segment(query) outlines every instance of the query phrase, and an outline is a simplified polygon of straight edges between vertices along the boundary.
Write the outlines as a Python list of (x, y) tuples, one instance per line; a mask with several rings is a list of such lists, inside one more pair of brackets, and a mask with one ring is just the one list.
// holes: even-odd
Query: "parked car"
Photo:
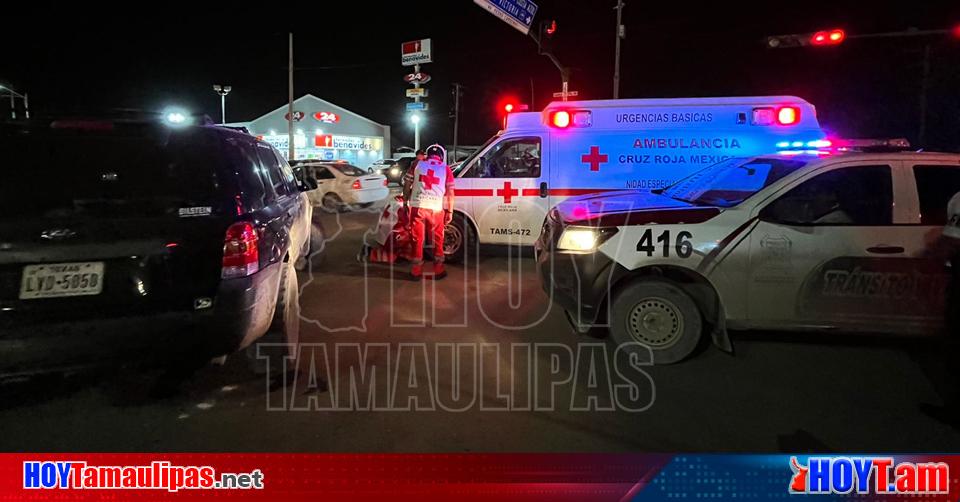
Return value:
[(399, 184), (402, 182), (402, 178), (404, 171), (399, 164), (399, 159), (385, 159), (372, 164), (371, 166), (375, 171), (382, 175), (387, 179), (388, 183)]
[[(319, 246), (323, 236), (311, 225), (312, 207), (288, 164), (272, 146), (240, 132), (212, 126), (168, 127), (157, 123), (61, 120), (52, 122), (0, 125), (0, 329), (0, 373), (8, 376), (42, 372), (118, 358), (128, 359), (153, 355), (170, 361), (205, 360), (245, 349), (251, 365), (260, 371), (279, 369), (282, 356), (299, 339), (299, 293), (295, 264), (310, 255), (312, 246)], [(256, 341), (286, 344), (261, 353), (259, 358), (253, 346)]]
[(943, 255), (934, 251), (947, 218), (946, 203), (960, 188), (960, 155), (919, 152), (877, 152), (834, 155), (817, 151), (726, 160), (696, 173), (667, 188), (649, 192), (623, 191), (566, 200), (551, 211), (536, 246), (542, 285), (581, 333), (596, 327), (607, 329), (617, 343), (635, 342), (648, 346), (657, 365), (678, 362), (692, 353), (704, 334), (729, 351), (726, 329), (859, 332), (916, 335), (937, 334), (943, 327), (948, 275)]
[(386, 178), (380, 174), (369, 174), (365, 170), (344, 162), (332, 163), (307, 163), (302, 165), (305, 174), (311, 182), (315, 180), (318, 188), (307, 193), (313, 205), (318, 206), (329, 212), (339, 212), (354, 206), (363, 208), (370, 207), (375, 203), (384, 200), (389, 194)]

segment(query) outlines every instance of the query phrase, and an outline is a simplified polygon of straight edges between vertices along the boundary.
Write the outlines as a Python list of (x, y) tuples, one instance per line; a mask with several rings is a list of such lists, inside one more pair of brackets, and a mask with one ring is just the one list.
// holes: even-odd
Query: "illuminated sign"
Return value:
[(336, 123), (340, 121), (340, 116), (335, 113), (331, 112), (324, 111), (320, 111), (313, 114), (314, 119), (321, 122), (328, 123)]
[(325, 134), (315, 135), (314, 145), (319, 148), (332, 149), (373, 151), (378, 150), (382, 147), (382, 140), (379, 138), (371, 138)]
[(424, 84), (430, 81), (432, 77), (428, 74), (423, 72), (417, 72), (415, 73), (411, 73), (404, 76), (404, 81), (408, 83), (415, 84)]
[[(285, 151), (288, 149), (289, 145), (288, 135), (274, 134), (272, 135), (268, 134), (261, 137), (263, 141), (265, 141), (281, 151)], [(306, 148), (306, 137), (301, 134), (294, 135), (294, 144), (295, 148)]]
[[(293, 113), (294, 121), (300, 122), (305, 116), (304, 112), (300, 111), (294, 111)], [(288, 122), (290, 119), (290, 115), (291, 114), (287, 113), (283, 116)]]
[(422, 40), (411, 41), (403, 43), (401, 49), (402, 56), (401, 61), (403, 66), (411, 66), (431, 62), (431, 39), (420, 39)]

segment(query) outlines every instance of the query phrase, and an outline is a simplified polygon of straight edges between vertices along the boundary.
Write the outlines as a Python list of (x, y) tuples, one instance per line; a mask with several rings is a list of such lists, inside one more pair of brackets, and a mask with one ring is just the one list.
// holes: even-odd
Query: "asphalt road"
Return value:
[[(960, 450), (960, 432), (921, 413), (920, 403), (938, 403), (947, 370), (932, 342), (854, 337), (805, 337), (773, 333), (734, 333), (735, 356), (706, 345), (694, 358), (669, 367), (619, 366), (609, 341), (573, 334), (559, 310), (551, 308), (537, 281), (532, 259), (489, 255), (466, 267), (451, 267), (450, 278), (441, 282), (409, 282), (402, 267), (366, 266), (353, 260), (365, 232), (376, 220), (376, 211), (323, 217), (330, 238), (322, 260), (300, 276), (303, 350), (297, 380), (284, 382), (251, 375), (240, 357), (201, 369), (187, 378), (173, 396), (161, 398), (152, 395), (161, 372), (132, 365), (88, 374), (47, 377), (0, 386), (0, 449), (10, 451), (283, 451), (324, 452), (601, 451), (924, 452)], [(350, 391), (350, 356), (365, 348), (374, 395)], [(373, 407), (420, 407), (418, 411), (373, 411)], [(333, 403), (362, 410), (331, 411)], [(456, 344), (460, 359), (452, 358), (451, 344)]]

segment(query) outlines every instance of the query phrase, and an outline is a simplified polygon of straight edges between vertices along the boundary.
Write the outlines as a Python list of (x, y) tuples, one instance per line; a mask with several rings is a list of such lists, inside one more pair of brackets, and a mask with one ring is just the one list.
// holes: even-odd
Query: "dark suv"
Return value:
[[(161, 123), (75, 120), (61, 120), (39, 124), (0, 124), (0, 374), (11, 376), (84, 365), (116, 355), (125, 359), (148, 354), (180, 358), (207, 359), (249, 347), (256, 340), (293, 344), (298, 341), (299, 294), (294, 266), (310, 256), (313, 211), (287, 162), (268, 144), (240, 132), (209, 126), (167, 127)], [(251, 353), (251, 363), (262, 368), (266, 361)], [(283, 348), (271, 354), (275, 360), (286, 352)]]

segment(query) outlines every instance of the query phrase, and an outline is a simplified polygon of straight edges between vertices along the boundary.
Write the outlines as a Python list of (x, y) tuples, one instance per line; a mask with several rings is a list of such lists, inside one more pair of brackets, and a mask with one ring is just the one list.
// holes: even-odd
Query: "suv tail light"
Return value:
[(359, 179), (357, 180), (355, 180), (352, 185), (352, 188), (357, 190), (361, 189), (361, 183)]
[(385, 178), (383, 181), (383, 186), (385, 186), (385, 187), (389, 185), (389, 183), (388, 179)]
[(224, 242), (222, 268), (222, 278), (234, 278), (250, 276), (259, 270), (258, 234), (254, 226), (248, 222), (240, 222), (232, 225), (227, 229)]

